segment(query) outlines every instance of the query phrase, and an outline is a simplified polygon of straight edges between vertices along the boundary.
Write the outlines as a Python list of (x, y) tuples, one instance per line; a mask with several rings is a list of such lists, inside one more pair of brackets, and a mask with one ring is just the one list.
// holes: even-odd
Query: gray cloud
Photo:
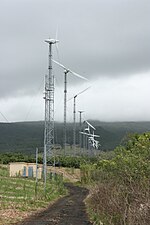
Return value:
[[(88, 0), (90, 1), (82, 0), (54, 0), (56, 1), (48, 0), (1, 0), (0, 5), (0, 74), (1, 81), (0, 84), (0, 99), (28, 95), (34, 95), (47, 71), (48, 46), (44, 43), (44, 39), (50, 36), (55, 37), (58, 26), (59, 52), (60, 61), (75, 71), (86, 76), (91, 80), (106, 77), (115, 79), (118, 77), (126, 77), (150, 71), (150, 65), (149, 61), (150, 55), (150, 28), (149, 24), (150, 18), (150, 0)], [(63, 83), (61, 71), (55, 66), (57, 78), (63, 86)], [(56, 49), (53, 48), (54, 59), (58, 60)], [(70, 82), (74, 83), (74, 78), (70, 78)]]

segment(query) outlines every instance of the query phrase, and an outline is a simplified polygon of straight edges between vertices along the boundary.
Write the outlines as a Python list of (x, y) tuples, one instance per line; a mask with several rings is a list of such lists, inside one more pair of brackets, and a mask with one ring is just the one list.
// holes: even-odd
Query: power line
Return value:
[(31, 104), (27, 113), (25, 117), (25, 121), (24, 119), (25, 122), (29, 116), (29, 115), (32, 110), (32, 108), (35, 102), (36, 101), (41, 89), (42, 85), (43, 85), (43, 81), (42, 81), (39, 87), (36, 95), (34, 96), (33, 96)]
[(0, 113), (6, 122), (9, 122), (7, 118), (6, 118), (2, 112), (0, 112)]

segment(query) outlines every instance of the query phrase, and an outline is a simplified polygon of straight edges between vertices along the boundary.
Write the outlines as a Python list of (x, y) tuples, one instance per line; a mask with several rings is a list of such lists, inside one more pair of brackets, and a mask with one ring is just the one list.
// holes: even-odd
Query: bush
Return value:
[(114, 157), (110, 160), (101, 160), (93, 166), (94, 165), (84, 166), (82, 168), (84, 180), (82, 177), (83, 182), (94, 182), (95, 186), (92, 188), (88, 203), (92, 210), (92, 214), (97, 215), (97, 224), (100, 224), (100, 220), (104, 225), (141, 225), (146, 225), (150, 224), (150, 133), (146, 133), (141, 135), (136, 134), (129, 137), (128, 141), (124, 147), (121, 146), (116, 148)]

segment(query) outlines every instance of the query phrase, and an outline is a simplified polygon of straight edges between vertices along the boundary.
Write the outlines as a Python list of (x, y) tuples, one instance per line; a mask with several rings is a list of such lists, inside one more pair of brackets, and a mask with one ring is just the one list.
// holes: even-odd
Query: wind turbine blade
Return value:
[(72, 74), (80, 78), (88, 81), (88, 79), (82, 76), (77, 73), (76, 73), (71, 70), (69, 70)]
[(101, 137), (99, 135), (95, 135), (94, 133), (94, 129), (93, 131), (93, 135), (91, 136), (96, 137)]
[(63, 65), (55, 60), (52, 59), (52, 61), (60, 66), (67, 71), (71, 73), (75, 76), (88, 81), (88, 79), (82, 76), (77, 73), (76, 73)]
[(98, 135), (92, 135), (95, 137), (101, 137)]
[[(59, 51), (58, 42), (55, 44), (58, 60), (59, 62), (60, 60)], [(57, 41), (58, 37), (58, 27), (57, 25), (56, 32), (56, 36), (55, 38)]]
[(90, 88), (92, 87), (90, 86), (88, 87), (82, 91), (77, 94), (76, 96), (80, 95), (81, 94)]
[(93, 135), (89, 133), (84, 132), (80, 132), (78, 133), (84, 134), (88, 136), (90, 137), (88, 138), (93, 138)]
[(58, 65), (64, 69), (68, 71), (71, 71), (65, 67), (65, 66), (58, 62), (52, 59), (53, 62)]
[(56, 30), (56, 36), (55, 38), (57, 41), (58, 37), (58, 24)]
[(55, 45), (57, 54), (58, 60), (59, 62), (60, 60), (59, 51), (58, 44), (57, 42)]
[(73, 99), (75, 97), (71, 97), (73, 98), (68, 99), (67, 102)]
[(91, 136), (91, 134), (84, 132), (79, 132), (79, 133), (89, 136)]
[(88, 133), (84, 132), (80, 132), (78, 133), (84, 134), (88, 136), (90, 136), (90, 138), (99, 137), (101, 137), (99, 135), (95, 135)]
[(95, 130), (96, 130), (94, 126), (93, 126), (86, 120), (85, 122), (92, 128)]
[(90, 88), (92, 87), (90, 85), (89, 87), (80, 92), (69, 99), (68, 98), (67, 102), (77, 97), (77, 96), (81, 94)]

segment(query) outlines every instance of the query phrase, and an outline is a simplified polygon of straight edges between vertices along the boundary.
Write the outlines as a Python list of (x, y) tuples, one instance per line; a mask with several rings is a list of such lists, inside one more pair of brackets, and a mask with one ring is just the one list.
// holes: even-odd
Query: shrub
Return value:
[(125, 147), (120, 146), (115, 149), (115, 156), (110, 160), (101, 160), (93, 166), (94, 165), (84, 166), (82, 167), (82, 171), (84, 171), (83, 176), (85, 176), (85, 180), (81, 179), (86, 182), (94, 182), (95, 186), (92, 188), (90, 196), (88, 199), (88, 203), (92, 209), (92, 213), (97, 214), (97, 218), (99, 218), (97, 224), (101, 222), (105, 225), (142, 225), (146, 225), (150, 224), (150, 133), (146, 133), (141, 135), (136, 134), (129, 137), (129, 139)]

